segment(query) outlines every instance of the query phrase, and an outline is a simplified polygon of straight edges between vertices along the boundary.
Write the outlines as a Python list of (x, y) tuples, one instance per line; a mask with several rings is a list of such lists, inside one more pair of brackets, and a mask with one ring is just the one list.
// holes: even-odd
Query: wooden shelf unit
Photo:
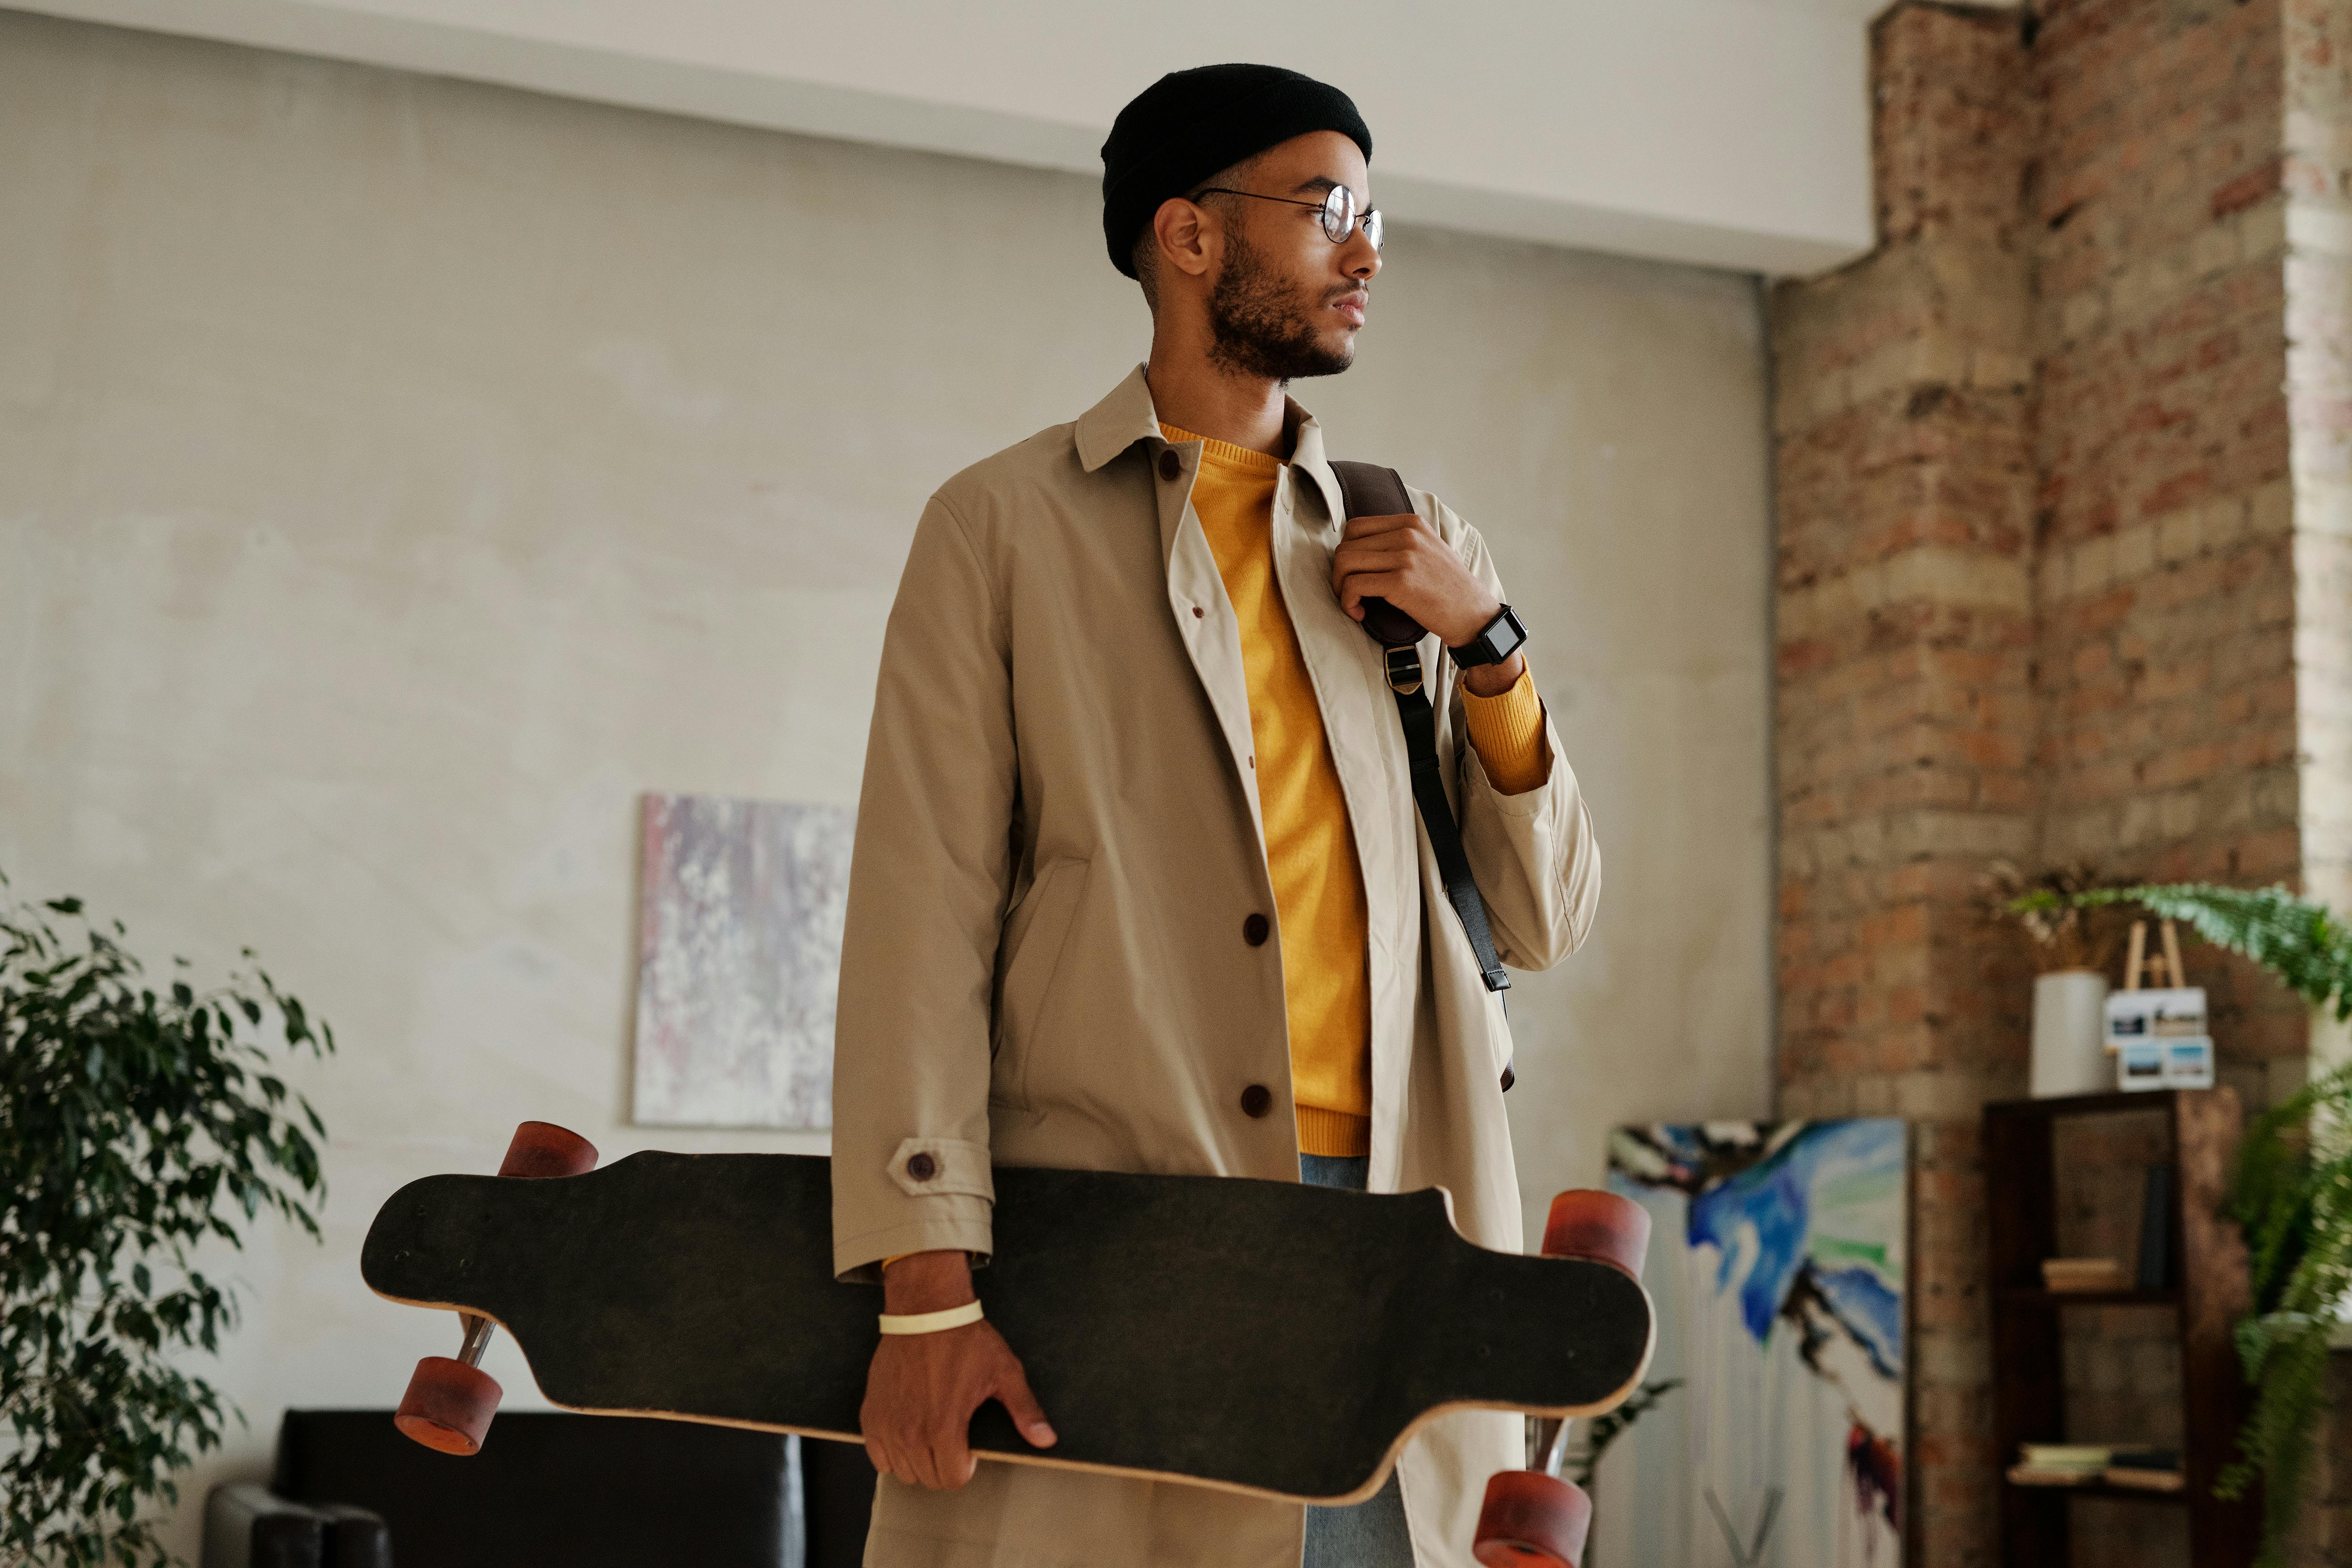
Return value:
[[(2254, 1559), (2262, 1532), (2259, 1498), (2228, 1503), (2211, 1495), (2217, 1474), (2233, 1457), (2248, 1403), (2231, 1334), (2250, 1302), (2245, 1252), (2235, 1226), (2219, 1213), (2243, 1119), (2234, 1089), (2221, 1089), (2090, 1095), (1993, 1103), (1984, 1108), (1982, 1145), (1990, 1234), (1995, 1433), (2004, 1472), (2021, 1445), (2065, 1440), (2062, 1316), (2069, 1306), (2139, 1307), (2173, 1312), (2181, 1365), (2184, 1491), (2162, 1494), (2114, 1487), (2049, 1488), (2000, 1481), (2004, 1568), (2068, 1568), (2071, 1497), (2090, 1497), (2184, 1505), (2193, 1568), (2246, 1568)], [(2177, 1288), (2155, 1291), (2053, 1292), (2042, 1288), (2040, 1264), (2056, 1253), (2056, 1189), (2053, 1132), (2061, 1119), (2151, 1111), (2166, 1112), (2175, 1171), (2170, 1224)]]

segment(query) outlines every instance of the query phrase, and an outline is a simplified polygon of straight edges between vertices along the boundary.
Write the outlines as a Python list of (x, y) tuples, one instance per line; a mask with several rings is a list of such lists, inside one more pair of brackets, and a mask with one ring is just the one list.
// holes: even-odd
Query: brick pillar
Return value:
[[(2090, 860), (2117, 876), (2256, 884), (2305, 879), (2305, 796), (2297, 652), (2304, 612), (2291, 463), (2282, 153), (2284, 74), (2281, 0), (2074, 0), (2046, 5), (2032, 53), (2044, 129), (2031, 199), (2036, 249), (2037, 468), (2042, 495), (2036, 682), (2042, 861)], [(2172, 1430), (2179, 1378), (2170, 1324), (2156, 1312), (2070, 1314), (2064, 1353), (2072, 1433)], [(2191, 976), (2208, 988), (2221, 1073), (2256, 1108), (2300, 1082), (2311, 1040), (2305, 1009), (2255, 967), (2192, 946)], [(2116, 1506), (2099, 1518), (2078, 1507), (2079, 1563), (2139, 1568), (2185, 1560), (2178, 1522)], [(2075, 1182), (2127, 1214), (2133, 1157), (2100, 1159), (2086, 1146)]]
[(2036, 485), (2032, 424), (2031, 245), (2021, 198), (2038, 113), (2016, 13), (1911, 5), (1888, 12), (1873, 30), (1879, 248), (1837, 274), (1777, 287), (1770, 306), (1775, 373), (1781, 1113), (1790, 1116), (1898, 1114), (1915, 1121), (1918, 1193), (1915, 1215), (1909, 1533), (1925, 1564), (1987, 1563), (1996, 1540), (1978, 1112), (1984, 1100), (2022, 1092), (2024, 967), (1972, 914), (1973, 880), (1991, 857), (2026, 858), (2034, 841), (2032, 555)]
[[(2038, 853), (2044, 861), (2092, 860), (2119, 876), (2295, 885), (2302, 872), (2294, 488), (2289, 477), (2284, 205), (2280, 193), (2283, 71), (2279, 0), (2077, 0), (2047, 5), (2032, 55), (2046, 121), (2034, 193), (2039, 401), (2036, 458), (2042, 492), (2037, 692), (2043, 800)], [(2204, 951), (2197, 957), (2225, 1074), (2256, 1107), (2299, 1079), (2308, 1043), (2305, 1009), (2257, 970)]]
[[(1975, 921), (1969, 895), (1988, 859), (2092, 860), (2116, 875), (2300, 884), (2352, 909), (2352, 22), (2341, 0), (2047, 0), (2025, 12), (1906, 1), (1874, 27), (1878, 247), (1846, 269), (1772, 291), (1778, 510), (1780, 1084), (1783, 1114), (1902, 1113), (1916, 1123), (1911, 1536), (1920, 1563), (1988, 1564), (1997, 1559), (1976, 1115), (1983, 1100), (2024, 1089), (2027, 956)], [(2201, 950), (2191, 965), (2212, 994), (2224, 1075), (2258, 1106), (2300, 1079), (2313, 1041), (2304, 1010), (2266, 978)], [(2161, 1381), (2121, 1324), (2079, 1349), (2086, 1388)], [(2105, 1530), (2085, 1537), (2086, 1563), (2147, 1548)]]

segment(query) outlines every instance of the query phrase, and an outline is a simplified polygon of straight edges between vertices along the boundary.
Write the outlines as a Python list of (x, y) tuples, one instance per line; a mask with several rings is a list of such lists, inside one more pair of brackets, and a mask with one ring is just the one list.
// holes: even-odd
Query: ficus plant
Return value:
[[(2253, 1121), (2241, 1147), (2227, 1204), (2248, 1245), (2253, 1306), (2236, 1328), (2236, 1346), (2255, 1402), (2240, 1440), (2241, 1460), (2225, 1469), (2217, 1489), (2225, 1497), (2243, 1497), (2259, 1478), (2265, 1512), (2264, 1568), (2284, 1564), (2288, 1534), (2299, 1516), (2325, 1392), (2330, 1337), (2352, 1286), (2352, 1065), (2326, 1075)], [(2030, 891), (2009, 906), (2016, 913), (2125, 905), (2185, 923), (2210, 942), (2258, 963), (2315, 1009), (2352, 1021), (2352, 928), (2332, 911), (2279, 887), (2251, 890), (2201, 883)]]
[(168, 1562), (155, 1515), (179, 1500), (174, 1476), (219, 1442), (231, 1410), (214, 1385), (186, 1369), (197, 1352), (215, 1353), (238, 1317), (232, 1288), (198, 1267), (200, 1243), (236, 1246), (270, 1213), (316, 1237), (324, 1189), (316, 1142), (326, 1135), (316, 1111), (271, 1070), (277, 1058), (331, 1052), (332, 1033), (257, 968), (199, 991), (179, 960), (168, 985), (148, 984), (118, 921), (100, 927), (74, 898), (29, 906), (0, 896), (0, 1568), (132, 1568)]

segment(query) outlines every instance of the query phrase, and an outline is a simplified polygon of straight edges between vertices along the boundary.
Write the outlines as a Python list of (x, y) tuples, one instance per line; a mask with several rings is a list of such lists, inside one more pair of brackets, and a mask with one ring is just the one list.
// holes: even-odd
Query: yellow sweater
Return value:
[[(1160, 425), (1171, 443), (1202, 442), (1202, 460), (1191, 497), (1237, 616), (1255, 751), (1255, 773), (1280, 937), (1299, 1148), (1311, 1155), (1354, 1156), (1369, 1152), (1370, 1103), (1368, 922), (1361, 869), (1318, 704), (1273, 567), (1270, 512), (1281, 463), (1276, 458)], [(1464, 691), (1469, 738), (1496, 788), (1509, 795), (1534, 788), (1549, 774), (1540, 703), (1525, 672), (1507, 692), (1489, 700)]]

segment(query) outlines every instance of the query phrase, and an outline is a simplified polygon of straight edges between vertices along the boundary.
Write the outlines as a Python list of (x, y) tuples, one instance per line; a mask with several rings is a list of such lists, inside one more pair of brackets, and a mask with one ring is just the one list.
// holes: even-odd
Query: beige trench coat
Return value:
[[(1252, 731), (1236, 619), (1189, 497), (1201, 452), (1163, 441), (1140, 369), (1086, 415), (983, 461), (942, 486), (921, 517), (886, 635), (858, 817), (837, 1016), (833, 1150), (836, 1270), (869, 1281), (885, 1256), (932, 1247), (990, 1253), (992, 1164), (1298, 1179), (1279, 942), (1246, 942), (1244, 921), (1275, 913), (1254, 779)], [(1414, 811), (1403, 740), (1377, 646), (1340, 609), (1328, 580), (1343, 508), (1317, 425), (1294, 405), (1295, 448), (1273, 502), (1276, 571), (1318, 699), (1364, 873), (1371, 996), (1371, 1191), (1448, 1187), (1462, 1233), (1486, 1247), (1519, 1251), (1521, 1215), (1498, 1074), (1512, 1054), (1504, 1008), (1484, 988)], [(887, 1568), (1297, 1567), (1302, 1550), (1300, 1506), (1201, 1488), (985, 1461), (963, 1490), (933, 1494), (882, 1479), (866, 1563)], [(1493, 789), (1463, 735), (1454, 669), (1431, 637), (1440, 748), (1500, 955), (1519, 969), (1546, 968), (1581, 944), (1601, 879), (1590, 819), (1554, 733), (1548, 782), (1515, 797)], [(1467, 1567), (1475, 1514), (1488, 1474), (1522, 1462), (1517, 1415), (1463, 1410), (1423, 1426), (1398, 1461), (1419, 1564)], [(1500, 597), (1480, 536), (1433, 498), (1415, 491), (1413, 504)], [(1251, 1085), (1272, 1090), (1272, 1112), (1252, 1118), (1241, 1106)], [(933, 1157), (930, 1180), (908, 1174), (916, 1152)]]

